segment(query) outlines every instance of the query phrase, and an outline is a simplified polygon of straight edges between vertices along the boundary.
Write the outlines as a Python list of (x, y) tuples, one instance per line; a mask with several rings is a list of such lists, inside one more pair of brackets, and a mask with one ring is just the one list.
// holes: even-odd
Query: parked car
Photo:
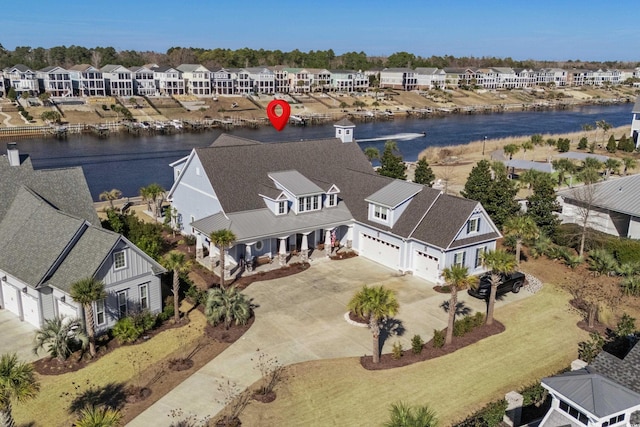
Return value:
[[(500, 283), (497, 288), (496, 296), (502, 295), (508, 292), (518, 293), (525, 283), (526, 279), (523, 273), (517, 271), (512, 273), (502, 274)], [(488, 299), (491, 291), (491, 273), (487, 273), (480, 277), (479, 281), (476, 287), (468, 290), (469, 295), (482, 299)]]

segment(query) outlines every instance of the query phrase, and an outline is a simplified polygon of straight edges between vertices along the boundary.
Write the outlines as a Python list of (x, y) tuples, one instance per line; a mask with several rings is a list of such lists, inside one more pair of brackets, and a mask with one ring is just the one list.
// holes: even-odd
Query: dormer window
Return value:
[(374, 208), (373, 216), (377, 219), (386, 222), (388, 217), (388, 213), (389, 209), (381, 206), (375, 205)]
[(329, 194), (327, 198), (327, 207), (333, 207), (337, 205), (337, 195), (335, 194)]
[(287, 213), (287, 202), (285, 201), (281, 201), (279, 202), (278, 203), (278, 215), (282, 215)]

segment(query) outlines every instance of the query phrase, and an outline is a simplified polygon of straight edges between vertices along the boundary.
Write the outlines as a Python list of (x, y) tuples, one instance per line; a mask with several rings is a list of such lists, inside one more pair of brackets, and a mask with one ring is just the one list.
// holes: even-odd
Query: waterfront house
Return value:
[(443, 69), (445, 75), (446, 87), (449, 88), (456, 89), (463, 86), (471, 86), (475, 84), (475, 73), (471, 68), (448, 67)]
[(312, 79), (312, 75), (307, 69), (301, 68), (287, 68), (282, 69), (286, 72), (287, 84), (289, 88), (289, 93), (308, 93), (311, 91)]
[(416, 73), (417, 84), (417, 88), (423, 90), (428, 90), (436, 88), (444, 88), (446, 84), (446, 73), (441, 69), (430, 67), (419, 67), (415, 69)]
[(213, 75), (211, 71), (202, 65), (196, 64), (182, 64), (176, 68), (182, 73), (182, 75), (186, 89), (186, 93), (198, 96), (211, 96), (212, 94), (211, 86)]
[(105, 82), (108, 95), (116, 97), (132, 97), (134, 94), (133, 73), (129, 69), (121, 65), (108, 64), (101, 68)]
[(639, 137), (640, 131), (640, 95), (636, 100), (636, 101), (632, 110), (633, 117), (632, 120), (630, 135), (632, 137), (637, 149), (640, 145)]
[(159, 66), (152, 69), (154, 74), (155, 84), (158, 91), (159, 95), (169, 96), (176, 95), (185, 95), (185, 84), (181, 73), (178, 69), (168, 66)]
[(70, 288), (74, 282), (89, 277), (104, 281), (107, 298), (93, 304), (93, 314), (98, 332), (112, 327), (119, 318), (143, 309), (156, 313), (162, 310), (160, 275), (165, 269), (121, 235), (101, 228), (81, 167), (61, 169), (34, 170), (28, 156), (20, 155), (15, 143), (9, 143), (6, 156), (0, 157), (0, 225), (0, 306), (36, 327), (41, 327), (45, 321), (59, 315), (83, 318), (83, 308), (70, 297)]
[(54, 97), (69, 97), (73, 96), (73, 88), (70, 74), (67, 70), (57, 66), (52, 66), (41, 69), (37, 72), (37, 76), (41, 92), (48, 93)]
[(2, 97), (6, 96), (6, 92), (4, 80), (4, 76), (2, 72), (2, 70), (0, 70), (0, 97)]
[(514, 71), (516, 78), (516, 88), (529, 88), (535, 86), (536, 78), (535, 71), (531, 69), (523, 68), (515, 68)]
[(135, 67), (131, 68), (132, 75), (133, 77), (134, 93), (139, 96), (156, 96), (158, 93), (154, 76), (153, 68), (143, 66), (141, 67)]
[(231, 71), (223, 68), (213, 71), (213, 93), (217, 95), (230, 95), (234, 94), (234, 80)]
[(380, 73), (380, 88), (386, 88), (399, 89), (409, 91), (413, 90), (417, 88), (417, 81), (416, 72), (409, 68), (385, 68)]
[(542, 379), (541, 383), (552, 398), (551, 407), (540, 423), (539, 427), (579, 426), (596, 427), (631, 426), (640, 424), (640, 345), (635, 344), (631, 350), (621, 359), (605, 351), (601, 352), (591, 364), (581, 369)]
[(467, 266), (472, 274), (484, 272), (479, 258), (484, 251), (493, 250), (500, 234), (479, 202), (445, 194), (438, 190), (418, 184), (389, 178), (377, 174), (353, 137), (354, 125), (345, 119), (335, 124), (336, 137), (318, 140), (275, 143), (264, 143), (223, 134), (208, 147), (195, 149), (187, 156), (171, 164), (174, 169), (174, 183), (167, 197), (177, 212), (177, 225), (183, 234), (196, 236), (196, 256), (204, 265), (213, 267), (218, 260), (218, 251), (209, 238), (212, 232), (222, 229), (231, 229), (237, 239), (225, 258), (229, 269), (234, 269), (242, 259), (248, 260), (257, 257), (285, 265), (290, 256), (298, 253), (304, 260), (312, 253), (328, 254), (337, 246), (353, 249), (360, 255), (401, 273), (410, 273), (434, 283), (441, 283), (441, 270), (454, 264)]
[(283, 66), (273, 66), (268, 68), (274, 73), (275, 89), (275, 93), (283, 93), (285, 94), (290, 92), (289, 82), (288, 77), (288, 73)]
[(556, 87), (563, 87), (567, 86), (568, 80), (568, 72), (565, 70), (557, 68), (547, 68), (545, 69), (541, 69), (536, 71), (536, 85), (540, 86), (543, 85), (545, 86), (552, 85)]
[(68, 69), (71, 77), (74, 95), (79, 96), (98, 96), (102, 97), (106, 96), (106, 91), (104, 78), (100, 70), (88, 64), (79, 64)]
[(24, 93), (30, 95), (37, 95), (39, 92), (39, 86), (36, 72), (25, 65), (17, 64), (17, 65), (4, 69), (4, 75), (7, 82), (6, 88), (7, 93), (12, 87), (18, 97)]
[(345, 70), (330, 70), (330, 80), (328, 87), (333, 91), (350, 92), (354, 91), (359, 92), (366, 91), (369, 87), (369, 78), (363, 73), (359, 71)]
[(265, 94), (275, 94), (275, 82), (276, 78), (273, 71), (265, 67), (249, 67), (239, 70), (248, 81), (248, 92), (240, 92), (242, 93)]
[(313, 92), (323, 92), (329, 90), (331, 85), (332, 77), (331, 73), (328, 69), (311, 68), (306, 69), (311, 75), (311, 84)]
[(640, 198), (640, 174), (617, 178), (613, 178), (587, 186), (581, 186), (559, 191), (558, 195), (562, 200), (562, 212), (561, 216), (563, 223), (583, 224), (587, 208), (589, 211), (587, 226), (593, 229), (616, 236), (640, 239), (640, 207), (637, 203)]

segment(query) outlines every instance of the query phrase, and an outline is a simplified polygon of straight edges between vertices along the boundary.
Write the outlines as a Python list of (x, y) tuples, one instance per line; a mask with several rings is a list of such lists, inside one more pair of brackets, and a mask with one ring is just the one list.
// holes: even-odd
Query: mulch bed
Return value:
[(251, 326), (255, 320), (255, 316), (252, 316), (249, 320), (246, 325), (236, 325), (234, 324), (227, 330), (224, 325), (220, 324), (213, 326), (207, 323), (205, 327), (205, 336), (210, 339), (225, 343), (232, 343), (238, 340)]
[(439, 293), (450, 294), (450, 288), (447, 286), (446, 286), (437, 285), (433, 287), (434, 290)]
[(422, 352), (418, 354), (414, 354), (411, 349), (403, 351), (402, 356), (398, 359), (394, 359), (391, 353), (380, 355), (380, 363), (374, 364), (372, 360), (372, 356), (364, 356), (360, 358), (360, 362), (363, 367), (368, 370), (381, 370), (388, 369), (410, 365), (414, 363), (432, 359), (452, 353), (459, 349), (463, 348), (490, 336), (498, 334), (505, 330), (504, 324), (494, 320), (493, 325), (483, 325), (477, 328), (461, 337), (453, 337), (452, 343), (441, 348), (433, 348), (433, 339), (424, 344)]
[(252, 398), (257, 401), (259, 401), (263, 403), (269, 403), (273, 402), (276, 398), (276, 392), (272, 391), (266, 394), (262, 394), (261, 392), (257, 392), (252, 395)]
[(340, 252), (330, 256), (330, 259), (335, 260), (340, 260), (352, 258), (358, 256), (356, 252), (352, 251), (348, 251), (344, 252)]

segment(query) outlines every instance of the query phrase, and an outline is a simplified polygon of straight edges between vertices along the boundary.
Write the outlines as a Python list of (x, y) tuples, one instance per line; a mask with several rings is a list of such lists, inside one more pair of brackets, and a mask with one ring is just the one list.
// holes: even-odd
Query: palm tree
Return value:
[(613, 158), (608, 158), (604, 163), (605, 172), (605, 176), (608, 178), (611, 174), (619, 173), (619, 169), (622, 163), (618, 160)]
[(150, 213), (151, 211), (151, 199), (148, 187), (142, 187), (139, 189), (139, 193), (142, 198), (142, 200), (146, 202), (147, 204), (147, 209)]
[(179, 277), (180, 273), (187, 271), (190, 266), (189, 262), (185, 260), (185, 256), (183, 253), (176, 251), (171, 251), (165, 255), (162, 261), (163, 266), (169, 270), (171, 270), (173, 275), (172, 290), (174, 297), (174, 322), (180, 322), (179, 303)]
[(15, 421), (12, 414), (12, 399), (20, 403), (35, 397), (39, 390), (39, 384), (35, 378), (32, 364), (20, 362), (15, 354), (3, 354), (0, 358), (0, 426), (15, 427)]
[(392, 404), (390, 411), (390, 420), (384, 424), (384, 427), (435, 427), (438, 425), (438, 421), (434, 411), (431, 410), (427, 405), (414, 408), (403, 402), (402, 402)]
[(561, 158), (552, 161), (552, 166), (554, 170), (558, 172), (558, 188), (564, 183), (567, 173), (571, 174), (575, 172), (576, 168), (575, 164), (569, 159), (565, 158)]
[(118, 410), (104, 406), (89, 405), (79, 411), (79, 419), (74, 423), (74, 427), (116, 427), (120, 425), (122, 417)]
[(36, 355), (40, 349), (45, 349), (49, 353), (51, 357), (55, 357), (61, 362), (67, 359), (72, 353), (77, 345), (81, 346), (82, 350), (86, 349), (88, 342), (87, 336), (82, 330), (80, 319), (68, 319), (61, 316), (57, 316), (53, 318), (46, 320), (44, 326), (40, 329), (36, 331), (35, 341), (33, 350)]
[(236, 325), (245, 325), (251, 317), (252, 309), (251, 301), (234, 286), (232, 286), (228, 289), (215, 288), (209, 289), (207, 300), (205, 306), (205, 315), (208, 321), (215, 326), (222, 321), (228, 330), (233, 320)]
[(395, 293), (391, 290), (386, 289), (382, 286), (374, 287), (369, 287), (364, 285), (362, 289), (354, 295), (348, 304), (349, 310), (358, 316), (368, 319), (369, 324), (373, 337), (373, 363), (378, 363), (380, 355), (379, 343), (380, 327), (380, 322), (387, 317), (395, 315), (398, 312), (399, 306)]
[(523, 158), (525, 157), (527, 150), (532, 150), (534, 149), (534, 145), (532, 141), (530, 140), (526, 140), (528, 141), (524, 141), (521, 145), (522, 150), (523, 148)]
[(89, 338), (89, 348), (90, 354), (93, 358), (96, 354), (95, 339), (95, 325), (93, 307), (93, 303), (106, 298), (106, 294), (103, 282), (91, 277), (79, 280), (71, 285), (70, 294), (72, 299), (82, 305), (84, 311), (87, 334)]
[(637, 167), (637, 162), (634, 158), (628, 157), (624, 157), (622, 160), (624, 167), (623, 171), (623, 175), (627, 175), (628, 170), (631, 170)]
[(485, 252), (482, 255), (482, 265), (490, 270), (490, 276), (491, 290), (488, 303), (486, 324), (490, 326), (493, 322), (493, 314), (495, 303), (497, 288), (501, 281), (502, 275), (513, 271), (516, 266), (515, 257), (504, 250), (493, 250), (495, 251)]
[(154, 203), (154, 216), (156, 220), (160, 213), (160, 210), (164, 201), (164, 197), (165, 189), (157, 183), (153, 183), (146, 187), (146, 189), (148, 198)]
[(516, 216), (508, 219), (503, 226), (503, 231), (506, 236), (513, 236), (516, 241), (516, 252), (515, 254), (516, 264), (519, 265), (522, 244), (523, 240), (537, 239), (540, 233), (534, 219), (528, 216)]
[(113, 201), (118, 199), (122, 196), (122, 192), (120, 190), (116, 189), (111, 189), (113, 190), (101, 192), (99, 196), (100, 200), (107, 201), (109, 201), (110, 207), (112, 209), (114, 208)]
[(230, 247), (234, 244), (236, 240), (236, 236), (231, 230), (227, 229), (221, 229), (211, 233), (210, 238), (212, 243), (218, 248), (220, 255), (220, 283), (223, 290), (225, 287), (225, 250)]
[(380, 158), (380, 154), (378, 149), (374, 147), (367, 147), (364, 149), (364, 153), (367, 158), (368, 158), (369, 162), (373, 162), (372, 161)]
[(458, 291), (476, 283), (477, 279), (475, 276), (469, 276), (467, 267), (457, 265), (453, 265), (450, 267), (445, 268), (442, 272), (442, 276), (450, 289), (450, 297), (448, 309), (448, 324), (445, 344), (449, 344), (452, 342), (455, 319), (455, 315), (457, 307), (457, 295)]

